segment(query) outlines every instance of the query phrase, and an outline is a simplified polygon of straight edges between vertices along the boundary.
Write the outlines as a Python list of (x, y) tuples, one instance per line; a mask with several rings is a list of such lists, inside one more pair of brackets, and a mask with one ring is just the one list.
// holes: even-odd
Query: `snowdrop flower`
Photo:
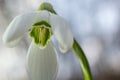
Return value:
[(73, 49), (78, 57), (82, 66), (83, 75), (87, 78), (84, 79), (88, 80), (92, 80), (91, 77), (89, 68), (87, 60), (76, 40), (74, 40), (73, 36), (69, 27), (70, 26), (68, 23), (65, 19), (58, 15), (56, 15), (56, 13), (52, 7), (49, 3), (44, 3), (40, 6), (39, 10), (41, 11), (36, 11), (23, 14), (20, 15), (14, 18), (12, 22), (9, 25), (4, 34), (2, 39), (3, 39), (4, 44), (10, 47), (13, 47), (17, 45), (25, 33), (29, 32), (30, 36), (33, 40), (28, 50), (27, 59), (27, 67), (29, 75), (31, 80), (56, 80), (57, 76), (58, 66), (57, 59), (57, 55), (55, 49), (51, 40), (51, 37), (53, 34), (58, 42), (58, 43), (60, 51), (64, 53), (68, 51), (69, 49)]
[(60, 49), (62, 52), (66, 52), (67, 51), (71, 48), (72, 48), (73, 42), (73, 37), (71, 31), (70, 31), (68, 23), (61, 17), (50, 12), (45, 10), (41, 10), (43, 11), (39, 11), (22, 14), (14, 18), (12, 22), (10, 23), (3, 36), (3, 40), (4, 44), (9, 45), (7, 46), (11, 47), (15, 46), (19, 42), (21, 38), (25, 33), (30, 32), (30, 36), (34, 39), (33, 40), (29, 48), (27, 58), (27, 63), (28, 71), (30, 74), (30, 78), (33, 80), (55, 80), (56, 78), (58, 69), (57, 58), (56, 52), (53, 45), (51, 40), (51, 36), (54, 35), (57, 40), (59, 44)]

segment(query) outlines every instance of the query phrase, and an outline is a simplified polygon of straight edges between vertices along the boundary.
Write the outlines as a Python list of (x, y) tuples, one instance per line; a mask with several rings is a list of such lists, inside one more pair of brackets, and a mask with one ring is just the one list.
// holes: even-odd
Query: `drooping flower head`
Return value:
[(25, 13), (15, 17), (11, 23), (10, 23), (3, 36), (3, 43), (10, 47), (13, 47), (18, 44), (22, 37), (25, 33), (29, 32), (30, 36), (33, 40), (29, 48), (27, 56), (27, 65), (28, 71), (32, 80), (55, 80), (56, 78), (58, 69), (57, 56), (55, 49), (51, 40), (51, 37), (53, 34), (58, 42), (60, 51), (64, 52), (64, 53), (71, 49), (73, 44), (73, 37), (68, 23), (65, 19), (60, 16), (57, 15), (52, 6), (48, 3), (44, 3), (39, 7), (39, 11), (35, 11), (27, 13)]

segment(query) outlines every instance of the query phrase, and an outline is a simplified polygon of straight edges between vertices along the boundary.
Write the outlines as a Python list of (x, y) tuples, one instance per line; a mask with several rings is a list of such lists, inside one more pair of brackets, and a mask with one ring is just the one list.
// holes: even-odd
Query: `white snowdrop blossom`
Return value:
[(10, 47), (13, 47), (17, 45), (25, 33), (29, 32), (30, 37), (33, 38), (33, 39), (30, 46), (28, 50), (27, 57), (27, 67), (28, 73), (30, 77), (30, 80), (56, 80), (57, 78), (58, 68), (58, 64), (56, 51), (52, 41), (51, 42), (51, 37), (53, 34), (58, 42), (58, 45), (61, 52), (65, 53), (66, 52), (70, 49), (72, 49), (76, 55), (81, 65), (81, 69), (85, 80), (92, 80), (92, 76), (88, 62), (86, 57), (82, 49), (78, 43), (73, 36), (69, 27), (70, 26), (66, 20), (57, 14), (50, 3), (45, 2), (43, 3), (42, 3), (38, 9), (38, 11), (29, 12), (29, 13), (22, 14), (14, 18), (13, 20), (9, 25), (4, 34), (2, 39), (3, 39), (4, 44)]
[(13, 47), (18, 44), (18, 43), (22, 37), (25, 33), (29, 32), (31, 37), (33, 38), (33, 40), (28, 50), (27, 59), (27, 66), (28, 72), (30, 75), (31, 80), (55, 80), (57, 76), (58, 66), (57, 59), (57, 55), (55, 49), (51, 40), (51, 37), (53, 34), (58, 42), (60, 51), (65, 52), (72, 48), (73, 42), (73, 37), (71, 31), (69, 27), (69, 25), (66, 20), (61, 17), (50, 12), (46, 10), (42, 10), (42, 11), (29, 12), (29, 13), (22, 14), (14, 18), (12, 22), (9, 25), (4, 34), (2, 39), (3, 39), (4, 44), (10, 47)]

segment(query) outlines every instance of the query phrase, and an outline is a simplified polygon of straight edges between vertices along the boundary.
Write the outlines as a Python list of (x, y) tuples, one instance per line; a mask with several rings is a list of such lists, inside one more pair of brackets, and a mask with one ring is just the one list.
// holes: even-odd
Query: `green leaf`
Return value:
[(51, 28), (50, 30), (50, 25), (46, 22), (44, 21), (40, 21), (42, 22), (38, 22), (33, 25), (33, 29), (31, 30), (30, 35), (33, 39), (34, 37), (34, 42), (41, 47), (44, 48), (50, 40), (52, 33)]
[(42, 3), (39, 7), (38, 10), (46, 10), (52, 13), (57, 14), (53, 8), (53, 7), (50, 3), (46, 2)]

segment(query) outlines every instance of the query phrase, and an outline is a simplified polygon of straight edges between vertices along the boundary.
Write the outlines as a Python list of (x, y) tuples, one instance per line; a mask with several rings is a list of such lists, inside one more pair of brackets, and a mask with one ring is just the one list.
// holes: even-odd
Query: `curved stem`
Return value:
[(72, 48), (76, 55), (79, 60), (81, 67), (83, 75), (85, 80), (92, 80), (92, 76), (88, 62), (86, 57), (82, 49), (79, 45), (75, 39), (74, 38), (74, 43)]

